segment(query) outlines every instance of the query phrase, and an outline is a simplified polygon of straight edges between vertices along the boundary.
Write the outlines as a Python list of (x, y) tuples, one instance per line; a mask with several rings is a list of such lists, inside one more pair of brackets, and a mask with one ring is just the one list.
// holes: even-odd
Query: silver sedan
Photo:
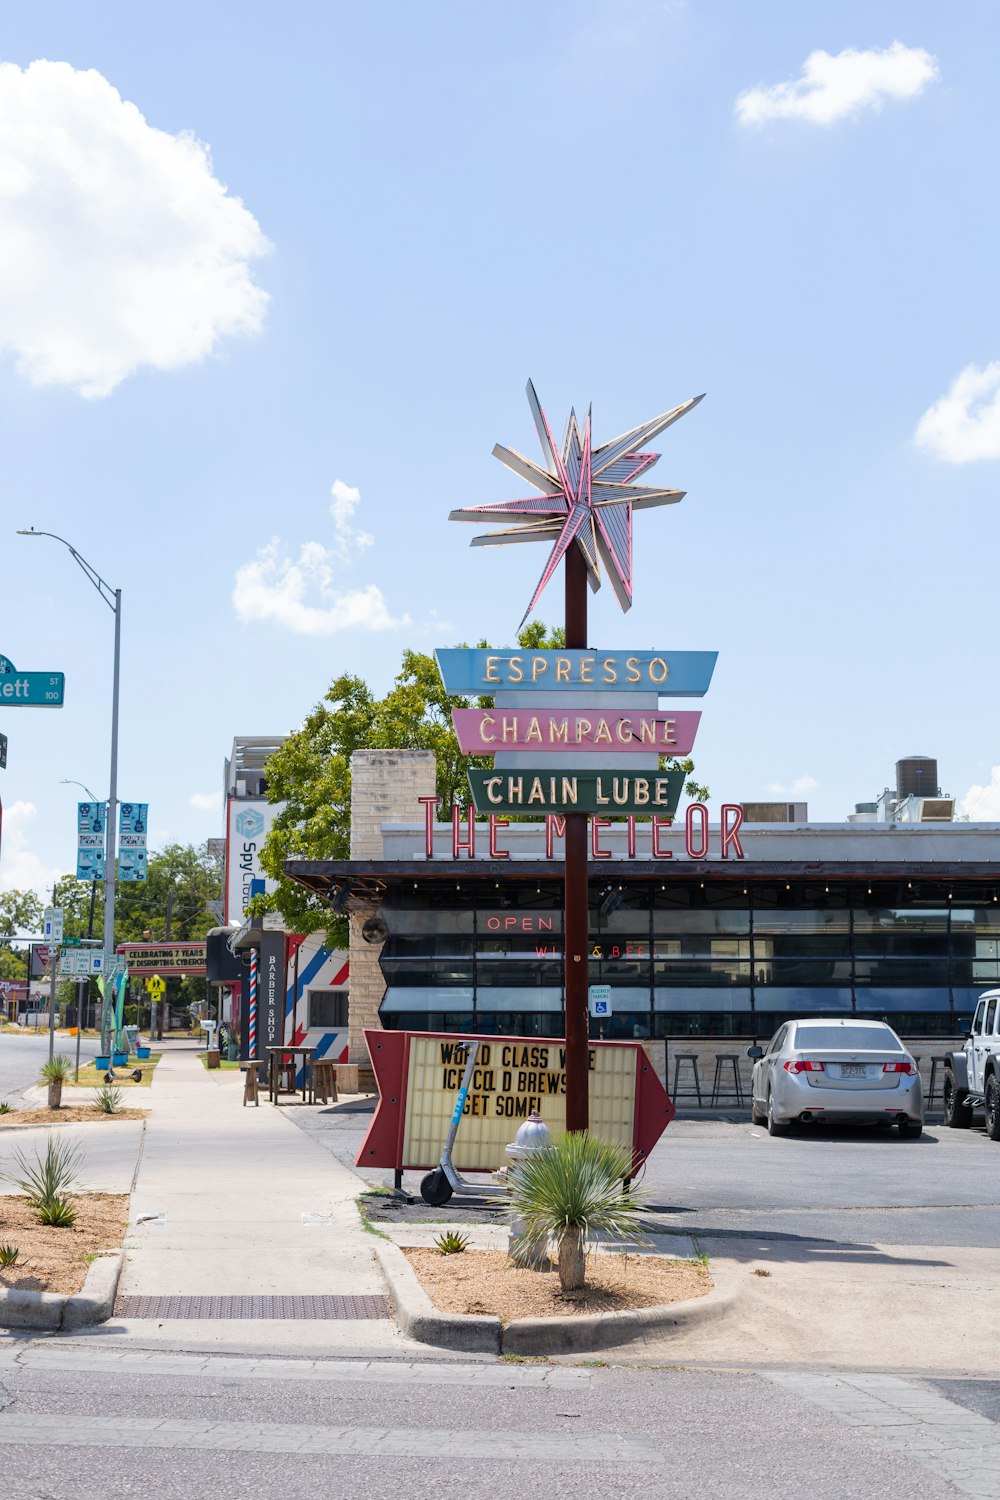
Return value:
[(780, 1028), (763, 1051), (757, 1044), (747, 1049), (754, 1062), (751, 1087), (751, 1112), (754, 1123), (767, 1125), (770, 1135), (785, 1135), (794, 1123), (835, 1121), (896, 1124), (901, 1138), (919, 1138), (923, 1124), (922, 1087), (916, 1063), (893, 1030), (881, 1021), (812, 1019), (790, 1021)]

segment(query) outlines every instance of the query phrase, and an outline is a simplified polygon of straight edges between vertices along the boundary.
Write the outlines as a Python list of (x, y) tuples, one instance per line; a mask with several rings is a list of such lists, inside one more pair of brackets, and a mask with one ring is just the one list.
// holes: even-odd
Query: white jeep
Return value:
[(944, 1119), (946, 1125), (955, 1128), (967, 1128), (971, 1125), (974, 1111), (984, 1109), (987, 1133), (993, 1141), (1000, 1141), (1000, 990), (989, 990), (980, 997), (969, 1035), (962, 1050), (947, 1055), (943, 1087)]

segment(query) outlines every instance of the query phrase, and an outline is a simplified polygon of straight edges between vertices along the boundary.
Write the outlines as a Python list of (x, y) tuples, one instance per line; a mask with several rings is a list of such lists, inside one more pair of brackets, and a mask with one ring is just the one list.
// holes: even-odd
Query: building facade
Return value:
[[(928, 1058), (956, 1038), (981, 989), (1000, 983), (1000, 866), (994, 864), (1000, 827), (973, 823), (744, 824), (727, 845), (717, 816), (708, 811), (665, 830), (623, 821), (594, 829), (591, 864), (589, 983), (611, 986), (611, 1010), (604, 1036), (646, 1040), (661, 1070), (671, 1043), (699, 1052), (770, 1036), (786, 1019), (807, 1015), (884, 1019)], [(427, 753), (365, 751), (356, 758), (352, 816), (362, 833), (349, 861), (289, 864), (289, 874), (352, 912), (349, 1060), (365, 1075), (365, 1027), (540, 1036), (563, 1035), (562, 850), (557, 820), (469, 825), (465, 814), (440, 823), (433, 812), (433, 758)]]

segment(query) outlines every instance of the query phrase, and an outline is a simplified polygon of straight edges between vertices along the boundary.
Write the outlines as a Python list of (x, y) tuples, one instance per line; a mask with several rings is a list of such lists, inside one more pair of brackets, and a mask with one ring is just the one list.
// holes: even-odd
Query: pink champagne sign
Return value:
[(455, 709), (451, 715), (462, 754), (485, 755), (518, 750), (557, 753), (573, 750), (613, 749), (617, 752), (686, 756), (692, 749), (701, 716), (699, 711), (619, 710), (570, 710), (551, 708), (501, 710)]

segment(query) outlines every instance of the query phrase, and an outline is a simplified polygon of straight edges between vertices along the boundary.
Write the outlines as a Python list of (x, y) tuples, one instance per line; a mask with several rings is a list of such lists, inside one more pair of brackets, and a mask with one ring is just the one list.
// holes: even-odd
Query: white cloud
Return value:
[(778, 783), (771, 783), (768, 787), (769, 794), (782, 798), (797, 800), (803, 799), (812, 791), (818, 788), (819, 784), (812, 776), (805, 774), (797, 778), (789, 785)]
[(993, 766), (990, 781), (986, 786), (976, 785), (971, 786), (959, 803), (959, 814), (973, 821), (1000, 822), (1000, 766)]
[(309, 541), (301, 545), (297, 558), (289, 557), (278, 537), (257, 551), (256, 558), (240, 567), (235, 576), (232, 599), (237, 616), (246, 623), (269, 621), (304, 635), (331, 635), (352, 627), (375, 631), (399, 629), (410, 624), (409, 616), (393, 617), (377, 584), (344, 591), (338, 588), (338, 574), (351, 566), (357, 556), (372, 546), (374, 538), (354, 525), (354, 516), (360, 502), (360, 491), (337, 479), (330, 490), (334, 500), (329, 509), (334, 529), (331, 542)]
[(37, 816), (37, 807), (31, 802), (19, 801), (4, 810), (2, 851), (0, 855), (0, 890), (28, 889), (36, 891), (45, 901), (50, 901), (53, 883), (66, 873), (64, 868), (50, 866), (28, 846), (28, 827)]
[(143, 366), (167, 371), (206, 357), (225, 334), (255, 334), (261, 328), (268, 297), (251, 279), (250, 262), (271, 248), (253, 216), (214, 175), (209, 148), (188, 132), (176, 135), (154, 128), (97, 70), (79, 71), (64, 62), (38, 60), (23, 70), (13, 63), (0, 63), (0, 349), (15, 353), (19, 370), (33, 385), (68, 385), (87, 398), (102, 397)]
[(734, 109), (740, 125), (752, 126), (778, 119), (796, 119), (825, 126), (868, 109), (880, 110), (885, 101), (914, 98), (939, 75), (937, 61), (929, 52), (894, 41), (888, 48), (862, 51), (850, 48), (834, 55), (818, 49), (807, 56), (800, 78), (770, 86), (758, 86), (739, 95)]
[(957, 376), (947, 393), (929, 408), (920, 419), (915, 435), (916, 444), (935, 457), (954, 464), (1000, 458), (1000, 362), (993, 362), (981, 368), (970, 364)]
[(221, 790), (212, 792), (194, 792), (189, 799), (189, 805), (199, 811), (210, 812), (221, 811), (223, 799)]

